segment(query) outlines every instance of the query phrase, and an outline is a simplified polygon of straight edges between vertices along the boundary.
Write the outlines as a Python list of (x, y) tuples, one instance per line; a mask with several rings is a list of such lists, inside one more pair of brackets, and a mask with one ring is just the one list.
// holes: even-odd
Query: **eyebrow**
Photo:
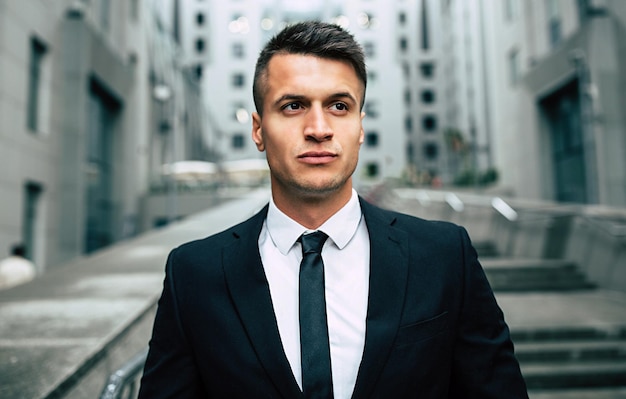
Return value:
[(304, 97), (306, 96), (291, 94), (284, 94), (275, 101), (274, 100), (273, 106), (277, 106), (282, 102), (288, 100), (294, 100), (301, 101), (306, 98)]
[[(296, 101), (302, 101), (306, 99), (306, 96), (294, 94), (284, 94), (277, 99), (272, 105), (277, 106), (282, 102), (287, 100)], [(356, 104), (358, 102), (353, 95), (348, 92), (337, 92), (339, 93), (334, 93), (327, 98), (335, 101), (335, 99), (348, 98)]]

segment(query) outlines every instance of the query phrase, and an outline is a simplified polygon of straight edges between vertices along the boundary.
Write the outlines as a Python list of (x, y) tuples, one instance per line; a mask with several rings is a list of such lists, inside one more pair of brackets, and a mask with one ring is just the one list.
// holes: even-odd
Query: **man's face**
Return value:
[(320, 198), (336, 192), (351, 192), (352, 185), (351, 176), (357, 165), (359, 148), (364, 138), (362, 123), (363, 114), (360, 110), (364, 89), (351, 64), (308, 55), (290, 54), (280, 54), (274, 56), (269, 62), (265, 78), (265, 90), (263, 104), (263, 116), (254, 113), (252, 137), (260, 151), (265, 151), (271, 172), (273, 194), (288, 198), (294, 195), (298, 198)]

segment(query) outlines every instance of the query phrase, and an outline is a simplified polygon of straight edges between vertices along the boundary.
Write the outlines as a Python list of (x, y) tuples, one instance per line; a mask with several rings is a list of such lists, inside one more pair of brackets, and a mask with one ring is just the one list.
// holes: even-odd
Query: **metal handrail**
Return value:
[(592, 226), (605, 233), (617, 239), (626, 240), (626, 223), (619, 221), (610, 220), (599, 218), (585, 214), (580, 216), (588, 225)]
[(510, 221), (514, 221), (518, 219), (518, 212), (516, 211), (507, 203), (500, 197), (496, 197), (492, 199), (491, 204), (492, 208), (498, 212), (508, 220)]
[(141, 376), (149, 348), (145, 348), (131, 359), (119, 369), (110, 375), (100, 395), (100, 399), (134, 399), (137, 395), (139, 380)]

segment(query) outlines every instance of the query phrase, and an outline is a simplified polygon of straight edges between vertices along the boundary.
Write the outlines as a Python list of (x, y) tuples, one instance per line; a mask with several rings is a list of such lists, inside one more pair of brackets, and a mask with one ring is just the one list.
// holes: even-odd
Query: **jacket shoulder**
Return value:
[(407, 214), (379, 207), (363, 200), (361, 202), (363, 211), (366, 217), (366, 221), (369, 219), (377, 223), (384, 223), (409, 233), (413, 233), (422, 231), (431, 234), (440, 234), (444, 233), (453, 234), (458, 234), (459, 230), (465, 230), (462, 226), (449, 222), (438, 220), (430, 220)]
[(170, 256), (175, 256), (180, 259), (181, 258), (193, 257), (200, 254), (204, 254), (208, 251), (214, 251), (229, 245), (238, 239), (243, 238), (253, 239), (258, 238), (263, 222), (267, 213), (267, 205), (264, 208), (250, 218), (219, 232), (200, 239), (189, 241), (180, 245), (172, 250)]

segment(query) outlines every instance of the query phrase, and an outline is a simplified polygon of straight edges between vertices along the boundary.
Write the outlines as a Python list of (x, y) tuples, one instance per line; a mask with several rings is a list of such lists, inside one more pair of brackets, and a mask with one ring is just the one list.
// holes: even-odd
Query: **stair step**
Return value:
[(473, 243), (473, 245), (478, 254), (480, 258), (492, 258), (498, 256), (498, 251), (495, 244), (491, 241), (478, 241)]
[(596, 360), (622, 360), (626, 361), (626, 340), (599, 340), (597, 341), (573, 341), (551, 342), (528, 342), (516, 343), (515, 348), (516, 355), (520, 363), (548, 361), (576, 361), (580, 362)]
[(538, 269), (542, 270), (564, 268), (576, 269), (576, 265), (574, 262), (562, 259), (525, 258), (495, 257), (486, 257), (481, 259), (481, 263), (485, 269), (526, 269), (524, 270)]
[(566, 362), (532, 363), (521, 364), (521, 369), (529, 390), (544, 389), (558, 389), (592, 387), (613, 387), (626, 386), (626, 361), (607, 361), (599, 362)]
[(499, 258), (488, 258), (481, 261), (487, 277), (492, 287), (496, 291), (547, 291), (551, 290), (558, 291), (581, 290), (589, 289), (594, 287), (578, 269), (574, 263), (566, 260), (550, 259)]
[(529, 399), (626, 399), (626, 386), (622, 387), (610, 388), (563, 390), (551, 390), (529, 391)]
[(585, 280), (583, 277), (571, 276), (545, 277), (538, 277), (526, 276), (522, 277), (510, 276), (495, 276), (487, 274), (488, 281), (494, 291), (508, 292), (523, 291), (564, 291), (587, 290), (595, 287), (594, 285)]
[(567, 342), (587, 340), (622, 340), (626, 339), (626, 325), (608, 325), (604, 326), (565, 326), (523, 329), (511, 329), (511, 338), (516, 345), (526, 342), (550, 342), (554, 343), (561, 342)]

